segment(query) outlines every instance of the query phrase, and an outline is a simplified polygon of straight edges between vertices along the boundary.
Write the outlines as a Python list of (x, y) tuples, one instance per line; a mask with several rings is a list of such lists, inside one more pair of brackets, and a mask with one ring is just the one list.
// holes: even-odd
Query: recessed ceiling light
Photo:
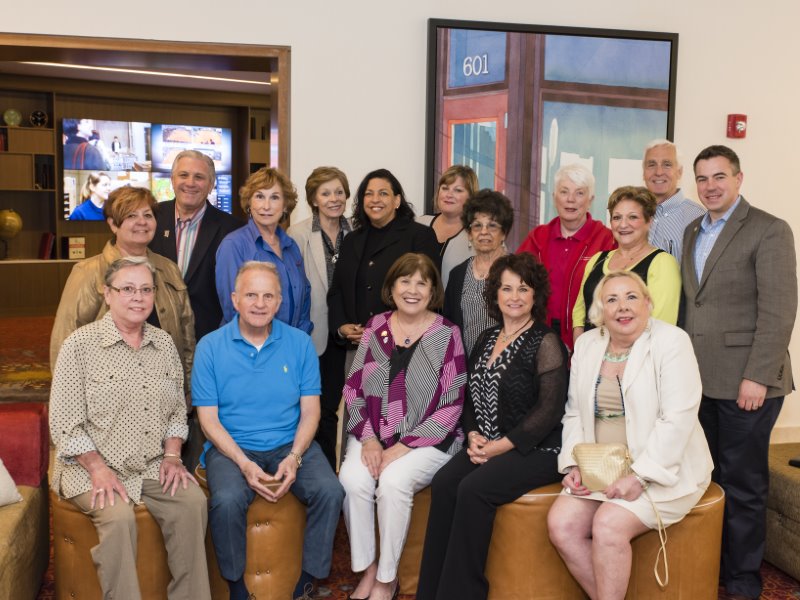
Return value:
[(88, 65), (76, 65), (60, 63), (42, 62), (29, 62), (21, 61), (21, 64), (73, 69), (84, 70), (91, 70), (132, 74), (150, 75), (177, 78), (188, 78), (195, 79), (226, 82), (267, 86), (272, 84), (269, 82), (200, 75), (143, 70), (124, 68), (92, 66)]

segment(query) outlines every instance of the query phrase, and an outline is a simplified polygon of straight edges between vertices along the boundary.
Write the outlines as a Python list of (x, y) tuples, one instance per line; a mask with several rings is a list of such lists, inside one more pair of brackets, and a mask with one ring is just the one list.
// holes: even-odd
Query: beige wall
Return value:
[[(745, 175), (743, 193), (754, 204), (788, 220), (796, 234), (800, 236), (800, 211), (791, 174), (799, 168), (800, 84), (795, 64), (800, 56), (800, 37), (795, 30), (800, 17), (800, 5), (794, 0), (747, 1), (741, 0), (675, 0), (671, 5), (628, 0), (553, 2), (510, 0), (406, 0), (398, 2), (355, 0), (315, 0), (254, 2), (239, 0), (185, 3), (142, 0), (122, 10), (94, 0), (64, 3), (49, 0), (33, 19), (29, 10), (6, 11), (0, 29), (10, 32), (273, 44), (289, 45), (292, 49), (292, 175), (299, 184), (317, 164), (336, 164), (350, 175), (353, 187), (367, 170), (386, 165), (399, 176), (416, 207), (422, 208), (424, 145), (426, 58), (426, 20), (431, 17), (676, 32), (680, 34), (675, 138), (688, 162), (702, 148), (712, 143), (729, 143), (740, 155)], [(788, 399), (775, 432), (775, 441), (800, 441), (800, 409), (796, 394)], [(732, 112), (749, 114), (748, 138), (739, 141), (725, 140), (725, 115)], [(694, 186), (687, 170), (683, 187), (694, 197)], [(791, 352), (800, 357), (800, 335), (794, 335)]]

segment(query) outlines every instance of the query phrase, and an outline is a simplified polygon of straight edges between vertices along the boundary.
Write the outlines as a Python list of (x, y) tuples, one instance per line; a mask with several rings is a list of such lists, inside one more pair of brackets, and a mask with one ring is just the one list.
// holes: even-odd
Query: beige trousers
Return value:
[[(207, 499), (198, 486), (191, 483), (187, 489), (179, 488), (174, 496), (162, 492), (158, 481), (145, 479), (142, 486), (142, 499), (148, 510), (161, 528), (165, 543), (172, 578), (167, 590), (169, 600), (211, 600), (205, 552), (205, 536), (207, 521)], [(141, 596), (136, 569), (137, 537), (133, 502), (123, 503), (117, 495), (114, 506), (107, 505), (104, 509), (91, 509), (91, 491), (68, 499), (91, 518), (97, 530), (99, 542), (91, 551), (104, 599), (140, 600)]]

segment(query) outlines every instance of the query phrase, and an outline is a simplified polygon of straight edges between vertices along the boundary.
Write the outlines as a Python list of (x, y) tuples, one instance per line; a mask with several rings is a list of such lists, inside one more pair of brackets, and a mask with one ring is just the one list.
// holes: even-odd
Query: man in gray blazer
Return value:
[(685, 329), (692, 339), (704, 386), (700, 415), (715, 465), (713, 477), (726, 491), (721, 572), (720, 577), (729, 594), (737, 598), (757, 598), (761, 592), (760, 567), (764, 553), (769, 438), (785, 397), (793, 388), (788, 348), (797, 309), (796, 257), (792, 231), (786, 222), (750, 205), (739, 193), (743, 177), (736, 152), (724, 146), (711, 146), (701, 151), (693, 163), (698, 195), (709, 213), (689, 224), (684, 235), (682, 273), (686, 307)]

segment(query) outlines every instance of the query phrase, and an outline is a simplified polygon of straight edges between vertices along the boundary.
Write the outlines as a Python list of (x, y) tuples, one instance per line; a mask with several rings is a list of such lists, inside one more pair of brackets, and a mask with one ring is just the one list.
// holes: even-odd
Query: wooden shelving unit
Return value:
[[(19, 213), (23, 221), (23, 229), (8, 245), (8, 259), (0, 262), (0, 277), (13, 284), (0, 288), (0, 315), (51, 314), (55, 311), (61, 291), (74, 262), (66, 259), (63, 241), (70, 236), (84, 237), (86, 241), (86, 257), (98, 254), (111, 235), (107, 223), (98, 221), (69, 221), (64, 219), (62, 171), (60, 167), (62, 142), (59, 126), (62, 118), (85, 115), (89, 118), (112, 120), (140, 120), (146, 122), (195, 122), (232, 128), (234, 133), (233, 187), (235, 191), (253, 169), (270, 163), (270, 109), (249, 106), (245, 97), (240, 105), (232, 95), (204, 96), (205, 105), (193, 105), (185, 92), (164, 88), (137, 92), (121, 84), (101, 86), (108, 98), (93, 93), (91, 86), (78, 90), (75, 83), (61, 84), (56, 81), (30, 84), (32, 89), (16, 89), (0, 77), (0, 209), (10, 208)], [(24, 117), (19, 127), (2, 124), (2, 113), (9, 108), (16, 108)], [(40, 245), (44, 234), (55, 235), (53, 251), (47, 260), (39, 260)], [(45, 127), (35, 127), (27, 120), (33, 111), (44, 111), (49, 117)], [(257, 137), (250, 138), (252, 116)], [(239, 202), (234, 200), (234, 211), (239, 211)]]
[(0, 116), (7, 108), (15, 108), (23, 115), (23, 122), (18, 126), (10, 126), (0, 123), (1, 152), (0, 157), (0, 208), (10, 208), (22, 215), (24, 230), (9, 243), (9, 259), (38, 259), (39, 245), (43, 234), (56, 231), (56, 216), (57, 172), (56, 134), (52, 126), (52, 121), (48, 121), (47, 127), (33, 127), (27, 119), (33, 111), (43, 111), (52, 119), (54, 104), (54, 95), (50, 93), (5, 90), (0, 92)]
[(249, 118), (249, 146), (248, 150), (249, 160), (249, 172), (252, 173), (269, 164), (270, 156), (270, 120), (269, 111), (251, 108), (248, 112)]

